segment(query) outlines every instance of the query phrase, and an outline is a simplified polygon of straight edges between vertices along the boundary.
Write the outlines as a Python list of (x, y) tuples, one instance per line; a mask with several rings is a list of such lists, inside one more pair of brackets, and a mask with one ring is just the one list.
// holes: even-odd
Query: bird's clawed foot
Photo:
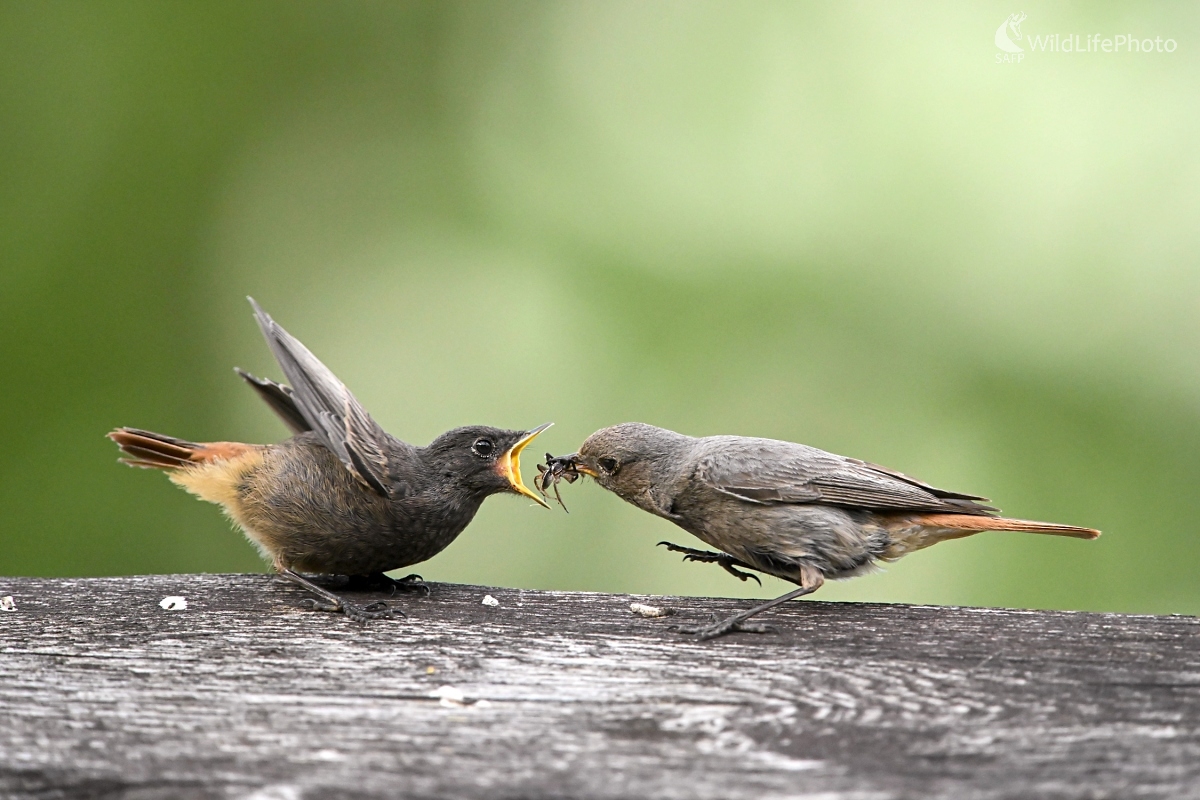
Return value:
[(337, 603), (313, 598), (306, 598), (301, 601), (300, 605), (308, 610), (333, 613), (342, 613), (349, 619), (360, 624), (377, 619), (393, 619), (396, 615), (405, 616), (401, 610), (390, 608), (386, 602), (379, 601), (363, 606), (355, 605), (340, 599)]
[(316, 595), (318, 598), (306, 598), (301, 601), (301, 606), (314, 611), (344, 614), (350, 620), (361, 623), (377, 619), (393, 619), (396, 615), (405, 616), (403, 612), (389, 607), (387, 603), (379, 601), (362, 606), (349, 603), (342, 598), (314, 583), (302, 575), (283, 565), (277, 565), (280, 576)]
[(767, 625), (746, 622), (752, 617), (801, 596), (810, 594), (823, 584), (823, 576), (816, 569), (809, 566), (803, 566), (801, 575), (802, 583), (799, 587), (788, 592), (781, 596), (718, 621), (714, 614), (712, 624), (705, 626), (672, 626), (672, 630), (697, 636), (700, 640), (710, 639), (733, 632), (768, 633), (776, 632), (774, 628)]
[(684, 562), (693, 561), (701, 563), (715, 563), (737, 578), (742, 581), (753, 579), (761, 586), (761, 580), (754, 574), (740, 571), (737, 567), (750, 569), (749, 565), (742, 562), (725, 553), (702, 550), (680, 546), (666, 541), (658, 542), (658, 546), (665, 546), (669, 551), (674, 552), (684, 553)]
[(739, 619), (742, 615), (738, 614), (719, 621), (717, 614), (712, 614), (710, 624), (697, 626), (675, 625), (669, 626), (669, 630), (684, 634), (693, 635), (699, 640), (707, 640), (731, 633), (737, 632), (756, 633), (761, 634), (778, 632), (771, 626), (760, 623), (754, 623)]
[(375, 589), (389, 588), (393, 594), (397, 591), (417, 594), (423, 597), (430, 595), (430, 588), (419, 574), (411, 574), (399, 579), (393, 578), (381, 572), (364, 575), (351, 575), (346, 586), (348, 590), (367, 591)]
[(394, 587), (400, 591), (414, 593), (422, 597), (430, 596), (431, 590), (429, 586), (419, 574), (410, 574), (399, 579), (392, 579)]

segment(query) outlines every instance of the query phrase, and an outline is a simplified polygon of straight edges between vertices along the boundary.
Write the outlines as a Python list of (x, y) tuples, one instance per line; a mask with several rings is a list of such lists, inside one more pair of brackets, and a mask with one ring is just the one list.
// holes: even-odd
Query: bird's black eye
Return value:
[(615, 474), (618, 468), (618, 463), (616, 459), (609, 457), (604, 457), (597, 460), (597, 463), (604, 472), (610, 474)]
[(494, 443), (489, 438), (479, 438), (473, 443), (472, 448), (473, 452), (482, 457), (490, 457), (494, 451), (495, 447)]

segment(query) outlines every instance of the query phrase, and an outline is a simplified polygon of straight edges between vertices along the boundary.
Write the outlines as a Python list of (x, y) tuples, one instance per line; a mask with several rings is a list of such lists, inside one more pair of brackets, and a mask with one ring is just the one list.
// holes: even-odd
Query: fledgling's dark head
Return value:
[(519, 458), (521, 451), (540, 433), (553, 423), (548, 423), (529, 431), (506, 430), (487, 426), (470, 426), (453, 429), (443, 434), (423, 449), (424, 458), (431, 467), (437, 469), (444, 478), (453, 480), (473, 493), (485, 496), (502, 492), (511, 492), (523, 495), (548, 508), (548, 504), (524, 484), (521, 477)]
[(575, 470), (593, 477), (597, 483), (629, 502), (652, 513), (665, 514), (670, 504), (666, 494), (671, 490), (694, 438), (643, 423), (629, 422), (602, 429), (589, 436), (577, 453), (570, 457)]

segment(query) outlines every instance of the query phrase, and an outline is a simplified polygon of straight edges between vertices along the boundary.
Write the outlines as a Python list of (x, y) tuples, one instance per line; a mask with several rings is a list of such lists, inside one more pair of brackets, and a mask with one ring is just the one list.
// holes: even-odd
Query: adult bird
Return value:
[(503, 492), (522, 494), (544, 506), (548, 505), (521, 482), (519, 454), (550, 423), (525, 432), (476, 425), (449, 430), (424, 447), (415, 447), (384, 432), (342, 382), (320, 361), (249, 298), (261, 331), (289, 383), (281, 384), (236, 370), (295, 434), (283, 443), (266, 445), (226, 442), (197, 443), (134, 428), (120, 428), (108, 434), (128, 457), (120, 459), (131, 466), (166, 470), (170, 479), (198, 497), (220, 505), (280, 575), (321, 597), (307, 602), (315, 610), (340, 612), (357, 622), (393, 614), (384, 602), (359, 607), (303, 578), (301, 572), (345, 574), (355, 583), (386, 582), (401, 588), (428, 591), (418, 575), (395, 581), (382, 573), (418, 564), (441, 552), (466, 528), (487, 496)]
[(543, 491), (561, 478), (571, 482), (582, 473), (629, 503), (672, 522), (721, 552), (703, 551), (660, 541), (672, 551), (685, 553), (684, 560), (717, 564), (742, 580), (758, 577), (741, 570), (752, 569), (798, 585), (783, 596), (709, 625), (675, 629), (707, 639), (738, 630), (763, 633), (768, 627), (746, 622), (758, 613), (819, 589), (825, 580), (852, 577), (930, 545), (987, 531), (1014, 531), (1092, 539), (1101, 532), (1090, 528), (999, 517), (997, 509), (983, 504), (987, 498), (942, 490), (895, 471), (880, 466), (787, 441), (736, 436), (692, 437), (643, 423), (625, 423), (596, 431), (574, 455), (549, 457), (536, 484)]

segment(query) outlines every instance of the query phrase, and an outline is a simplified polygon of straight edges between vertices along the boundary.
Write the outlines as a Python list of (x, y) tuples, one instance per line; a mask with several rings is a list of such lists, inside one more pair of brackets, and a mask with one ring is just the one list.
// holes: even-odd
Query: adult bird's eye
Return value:
[(610, 475), (615, 473), (618, 467), (618, 463), (615, 458), (606, 457), (598, 459), (597, 463), (602, 470)]
[(494, 451), (494, 444), (489, 438), (480, 438), (475, 441), (472, 446), (473, 452), (482, 457), (489, 457)]

